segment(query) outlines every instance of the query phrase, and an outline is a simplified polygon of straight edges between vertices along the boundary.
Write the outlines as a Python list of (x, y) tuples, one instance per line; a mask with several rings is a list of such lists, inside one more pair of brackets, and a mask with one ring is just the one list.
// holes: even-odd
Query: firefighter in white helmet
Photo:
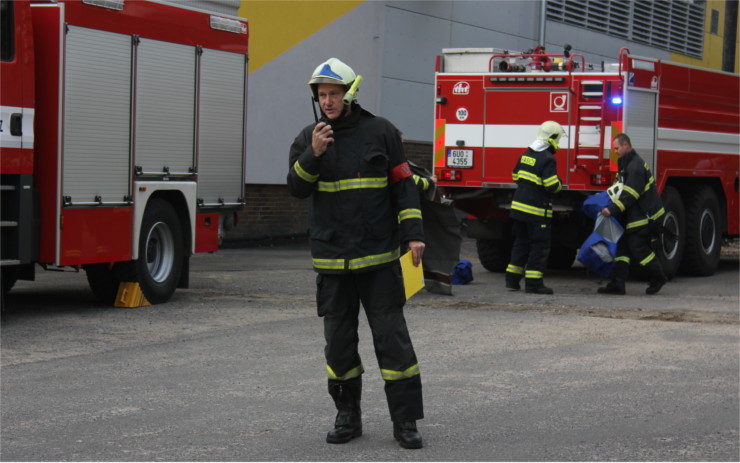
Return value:
[(525, 277), (525, 289), (526, 293), (553, 294), (553, 290), (545, 285), (543, 279), (549, 253), (551, 229), (553, 195), (561, 191), (563, 185), (557, 174), (557, 167), (554, 155), (559, 148), (558, 144), (564, 132), (560, 124), (553, 121), (546, 121), (540, 125), (536, 139), (520, 157), (511, 175), (517, 186), (513, 198), (509, 217), (512, 223), (512, 229), (515, 239), (512, 249), (511, 260), (506, 270), (506, 289), (519, 291), (521, 278)]
[(330, 443), (345, 443), (362, 434), (360, 401), (364, 368), (358, 353), (358, 316), (361, 303), (367, 315), (392, 420), (394, 436), (404, 448), (422, 448), (422, 439), (415, 422), (423, 417), (422, 390), (420, 372), (403, 313), (405, 294), (399, 260), (402, 251), (411, 250), (415, 266), (420, 264), (424, 243), (419, 196), (406, 159), (398, 129), (385, 119), (367, 112), (357, 103), (356, 93), (361, 78), (348, 66), (336, 58), (332, 58), (317, 67), (308, 83), (314, 100), (318, 102), (322, 115), (321, 120), (304, 128), (296, 138), (290, 149), (288, 184), (291, 195), (311, 199), (309, 235), (314, 268), (317, 273), (317, 295), (318, 315), (324, 318), (326, 370), (328, 378), (328, 390), (338, 410), (334, 426), (325, 439)]

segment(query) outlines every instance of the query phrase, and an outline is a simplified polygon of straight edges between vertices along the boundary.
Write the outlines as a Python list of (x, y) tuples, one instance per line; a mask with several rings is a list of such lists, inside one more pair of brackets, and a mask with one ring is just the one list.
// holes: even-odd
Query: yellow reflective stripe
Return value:
[(410, 208), (411, 209), (406, 209), (399, 212), (398, 216), (399, 222), (408, 219), (414, 219), (412, 218), (422, 219), (422, 214), (420, 209), (416, 209)]
[(392, 381), (399, 380), (408, 379), (420, 374), (420, 371), (418, 363), (403, 371), (397, 371), (393, 370), (381, 369), (381, 373), (384, 380)]
[(635, 221), (634, 221), (627, 224), (626, 228), (629, 229), (635, 228), (647, 225), (648, 224), (648, 220), (647, 218), (639, 220)]
[(518, 174), (518, 179), (522, 179), (527, 180), (534, 183), (538, 185), (543, 185), (542, 178), (530, 172), (524, 171), (519, 171)]
[(318, 269), (335, 270), (343, 270), (347, 268), (350, 270), (355, 270), (368, 267), (375, 265), (379, 265), (390, 262), (400, 257), (400, 248), (396, 248), (395, 250), (390, 252), (362, 257), (349, 260), (343, 259), (328, 259), (312, 258), (313, 266)]
[(640, 265), (643, 266), (647, 265), (647, 264), (653, 260), (656, 256), (654, 252), (651, 252), (646, 258), (639, 262)]
[(350, 370), (344, 375), (340, 376), (336, 375), (329, 365), (326, 365), (327, 375), (328, 379), (339, 380), (346, 380), (358, 377), (364, 372), (364, 368), (362, 364), (361, 364), (356, 367)]
[(620, 211), (624, 212), (625, 208), (625, 207), (621, 201), (617, 200), (615, 200), (614, 203), (616, 205), (619, 207)]
[(395, 250), (390, 252), (353, 259), (350, 260), (348, 266), (350, 270), (355, 270), (372, 266), (379, 265), (390, 262), (400, 257), (400, 248), (396, 248)]
[(543, 274), (541, 271), (531, 270), (526, 270), (525, 277), (525, 278), (532, 279), (539, 279), (543, 278)]
[(314, 268), (325, 269), (340, 270), (345, 268), (345, 259), (324, 259), (312, 258)]
[[(546, 210), (541, 208), (537, 208), (526, 204), (515, 201), (512, 201), (512, 209), (531, 214), (544, 217), (546, 216)], [(547, 215), (547, 216), (551, 216), (551, 213)]]
[(559, 182), (559, 179), (557, 175), (553, 175), (553, 176), (548, 178), (544, 180), (544, 186), (550, 186), (555, 184)]
[(327, 192), (334, 192), (354, 189), (371, 188), (384, 188), (388, 186), (388, 181), (387, 177), (382, 177), (378, 178), (355, 178), (342, 180), (331, 182), (326, 182), (322, 181), (318, 182), (318, 191)]
[(316, 182), (319, 177), (319, 174), (314, 175), (307, 172), (301, 167), (297, 160), (294, 164), (294, 169), (300, 178), (301, 178), (307, 182), (312, 183)]
[(624, 262), (628, 264), (630, 264), (631, 261), (629, 257), (625, 256), (618, 256), (620, 257), (616, 257), (615, 262)]
[(519, 178), (518, 172), (513, 172), (512, 175), (512, 179), (515, 181), (517, 181)]
[(418, 185), (421, 181), (422, 185), (422, 190), (424, 191), (428, 189), (429, 187), (429, 180), (416, 174), (412, 175), (414, 182)]
[(655, 182), (654, 178), (651, 176), (644, 189), (643, 192), (647, 192), (652, 184)]
[(666, 213), (663, 207), (661, 207), (661, 209), (650, 217), (651, 220), (656, 220)]
[(623, 185), (623, 189), (630, 194), (636, 199), (639, 199), (639, 195), (635, 190), (628, 186), (627, 185)]
[(516, 266), (510, 263), (507, 267), (506, 272), (522, 275), (524, 274), (524, 270), (522, 267)]

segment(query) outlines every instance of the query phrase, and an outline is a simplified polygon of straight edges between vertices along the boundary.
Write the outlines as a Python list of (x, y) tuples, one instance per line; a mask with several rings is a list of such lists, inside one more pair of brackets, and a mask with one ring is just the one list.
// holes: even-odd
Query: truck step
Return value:
[(0, 191), (13, 191), (16, 189), (14, 185), (0, 185)]
[(4, 259), (0, 260), (0, 266), (13, 265), (18, 265), (21, 263), (20, 260), (10, 259)]
[(18, 226), (18, 222), (17, 221), (13, 221), (8, 220), (4, 221), (0, 221), (0, 227), (16, 227)]

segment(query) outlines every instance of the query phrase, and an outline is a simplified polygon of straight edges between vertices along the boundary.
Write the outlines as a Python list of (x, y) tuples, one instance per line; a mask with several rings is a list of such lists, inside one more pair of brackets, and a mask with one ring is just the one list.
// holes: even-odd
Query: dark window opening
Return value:
[(15, 56), (15, 51), (14, 36), (15, 32), (13, 16), (13, 2), (10, 0), (0, 0), (0, 61), (12, 61)]
[(714, 35), (718, 35), (719, 33), (719, 23), (720, 15), (719, 10), (715, 9), (712, 9), (711, 14), (711, 18), (710, 33)]

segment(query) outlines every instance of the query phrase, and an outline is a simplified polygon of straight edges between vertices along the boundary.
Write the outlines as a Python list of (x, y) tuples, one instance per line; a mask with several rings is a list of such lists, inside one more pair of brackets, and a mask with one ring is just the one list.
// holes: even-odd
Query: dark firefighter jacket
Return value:
[(509, 217), (520, 221), (536, 223), (545, 223), (550, 221), (552, 217), (552, 195), (562, 190), (562, 183), (557, 175), (556, 160), (548, 149), (541, 151), (535, 151), (530, 148), (520, 158), (512, 173), (512, 178), (517, 184), (513, 199)]
[(618, 172), (615, 182), (623, 182), (623, 188), (617, 199), (608, 207), (612, 215), (621, 215), (621, 221), (625, 228), (627, 233), (639, 230), (649, 225), (649, 220), (656, 220), (664, 215), (665, 211), (657, 191), (654, 178), (651, 173), (650, 168), (636, 152), (633, 150), (618, 160)]
[(418, 193), (406, 160), (398, 130), (388, 121), (363, 110), (356, 103), (350, 115), (331, 122), (334, 141), (322, 156), (315, 157), (311, 146), (312, 134), (315, 124), (305, 127), (296, 138), (290, 149), (290, 168), (287, 181), (291, 195), (300, 198), (311, 197), (310, 226), (309, 233), (314, 269), (320, 273), (346, 273), (372, 270), (393, 264), (400, 255), (400, 244), (415, 240), (424, 241)]

